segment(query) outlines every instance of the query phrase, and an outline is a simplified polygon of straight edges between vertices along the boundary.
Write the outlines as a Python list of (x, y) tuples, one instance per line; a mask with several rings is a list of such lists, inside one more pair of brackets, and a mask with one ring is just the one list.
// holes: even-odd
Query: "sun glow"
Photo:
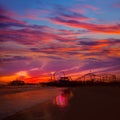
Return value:
[(28, 73), (25, 71), (19, 71), (21, 72), (17, 72), (16, 75), (21, 76), (28, 76)]

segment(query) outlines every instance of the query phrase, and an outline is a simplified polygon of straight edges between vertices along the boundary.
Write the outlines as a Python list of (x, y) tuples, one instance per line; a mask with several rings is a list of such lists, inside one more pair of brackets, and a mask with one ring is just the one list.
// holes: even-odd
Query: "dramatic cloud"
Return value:
[(25, 23), (25, 22), (13, 19), (3, 15), (1, 15), (0, 18), (0, 25), (2, 28), (7, 27), (13, 27), (11, 26), (20, 27), (24, 27)]
[(62, 19), (59, 17), (55, 17), (57, 18), (51, 18), (51, 21), (56, 24), (61, 24), (62, 25), (71, 27), (76, 28), (83, 28), (91, 31), (92, 32), (104, 33), (111, 34), (120, 34), (120, 25), (118, 24), (113, 25), (107, 24), (94, 24), (85, 22), (81, 22), (73, 20), (68, 20)]
[(6, 28), (11, 27), (24, 27), (26, 24), (26, 22), (19, 20), (17, 20), (11, 17), (12, 16), (14, 16), (14, 13), (10, 12), (7, 10), (1, 8), (0, 11), (0, 28), (3, 28), (1, 29), (8, 27)]
[[(94, 0), (94, 3), (86, 1), (79, 1), (70, 0), (67, 4), (64, 0), (58, 1), (51, 0), (46, 2), (42, 1), (37, 3), (33, 0), (30, 1), (26, 0), (26, 2), (23, 0), (19, 1), (9, 4), (8, 0), (6, 1), (2, 1), (2, 5), (0, 8), (0, 72), (0, 82), (8, 82), (17, 78), (23, 79), (27, 82), (32, 82), (49, 81), (51, 72), (56, 72), (57, 76), (63, 70), (66, 74), (71, 75), (74, 80), (82, 75), (88, 73), (92, 69), (96, 73), (102, 73), (102, 72), (119, 74), (120, 68), (120, 35), (119, 12), (115, 12), (119, 7), (119, 3), (111, 1), (110, 4), (108, 1), (104, 2), (102, 1)], [(97, 14), (102, 11), (102, 14)]]

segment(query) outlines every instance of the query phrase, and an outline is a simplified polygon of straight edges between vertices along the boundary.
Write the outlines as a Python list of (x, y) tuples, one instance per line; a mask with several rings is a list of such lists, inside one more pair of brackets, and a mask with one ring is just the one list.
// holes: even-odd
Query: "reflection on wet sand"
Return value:
[[(4, 119), (5, 120), (63, 120), (60, 118), (63, 118), (65, 114), (66, 109), (67, 111), (67, 107), (69, 104), (69, 102), (73, 95), (72, 91), (70, 89), (66, 89), (67, 88), (63, 89), (58, 89), (60, 90), (58, 95), (52, 100), (49, 100), (40, 104), (38, 104), (30, 108), (26, 109), (22, 110), (24, 111), (19, 112), (12, 116), (10, 116)], [(60, 109), (63, 108), (65, 109)]]
[(62, 90), (60, 94), (61, 95), (56, 96), (56, 97), (53, 101), (53, 103), (57, 105), (57, 106), (62, 108), (66, 107), (69, 103), (70, 98), (73, 96), (72, 90), (68, 89), (64, 89), (66, 90)]
[[(53, 100), (53, 98), (57, 95), (58, 95), (60, 90), (57, 88), (42, 88), (44, 89), (39, 89), (35, 90), (27, 91), (15, 93), (7, 94), (0, 95), (0, 120), (7, 117), (8, 116), (14, 115), (15, 113), (23, 110), (27, 108), (32, 108), (30, 107), (37, 105), (35, 104), (39, 104), (45, 102), (49, 100)], [(16, 90), (15, 88), (14, 91)]]
[(30, 108), (24, 110), (15, 114), (15, 115), (8, 117), (5, 119), (3, 120), (120, 120), (119, 110), (120, 106), (120, 88), (118, 87), (107, 87), (103, 86), (99, 87), (97, 86), (93, 87), (89, 86), (84, 86), (86, 87), (82, 87), (70, 88), (73, 90), (68, 89), (64, 89), (64, 90), (60, 92), (60, 94), (56, 96), (54, 100), (50, 100), (40, 104), (38, 104)]

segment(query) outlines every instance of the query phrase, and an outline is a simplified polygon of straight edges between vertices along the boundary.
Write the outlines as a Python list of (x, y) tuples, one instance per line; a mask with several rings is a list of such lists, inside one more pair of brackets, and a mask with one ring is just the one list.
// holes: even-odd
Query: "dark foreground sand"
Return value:
[(12, 116), (8, 117), (5, 119), (3, 120), (120, 120), (120, 87), (102, 87), (98, 86), (94, 87), (93, 86), (91, 87), (86, 87), (72, 88), (71, 91), (73, 92), (73, 96), (69, 99), (69, 103), (66, 107), (62, 107), (62, 108), (53, 103), (53, 101), (48, 101), (44, 103), (39, 104), (31, 108), (23, 110), (24, 111), (19, 112)]

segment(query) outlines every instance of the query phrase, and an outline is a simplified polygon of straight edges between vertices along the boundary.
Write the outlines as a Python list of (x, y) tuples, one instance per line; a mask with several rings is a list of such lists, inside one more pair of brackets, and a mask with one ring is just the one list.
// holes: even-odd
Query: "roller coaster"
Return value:
[[(114, 81), (118, 80), (117, 76), (113, 74), (108, 74), (104, 73), (100, 74), (99, 73), (97, 74), (93, 72), (88, 72), (90, 73), (87, 73), (75, 79), (74, 81), (90, 81), (94, 82), (98, 81), (101, 82), (110, 81)], [(63, 81), (61, 80), (66, 81), (72, 81), (72, 80), (71, 76), (66, 76), (65, 72), (61, 71), (63, 72), (55, 72), (51, 74), (51, 81), (53, 81), (58, 80), (56, 81), (60, 80)], [(56, 77), (58, 73), (59, 74), (61, 74), (61, 76), (59, 75), (59, 77)]]

